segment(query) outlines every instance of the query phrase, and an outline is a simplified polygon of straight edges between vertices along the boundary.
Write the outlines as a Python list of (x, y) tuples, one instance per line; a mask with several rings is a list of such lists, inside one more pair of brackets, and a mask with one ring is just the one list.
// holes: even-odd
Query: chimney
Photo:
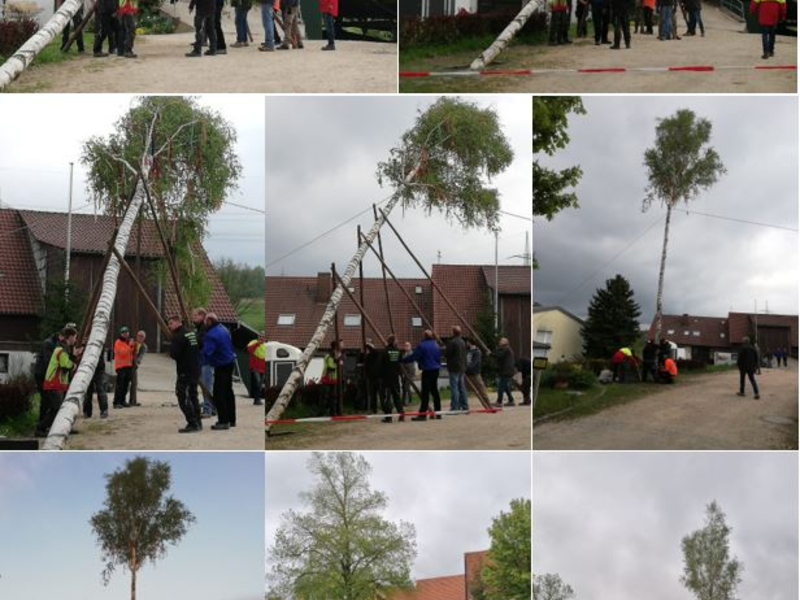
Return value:
[(315, 302), (318, 303), (327, 303), (330, 297), (332, 291), (331, 284), (331, 272), (318, 272), (317, 279)]
[(685, 326), (686, 326), (690, 325), (690, 321), (689, 316), (688, 314), (683, 314), (681, 320), (681, 324)]

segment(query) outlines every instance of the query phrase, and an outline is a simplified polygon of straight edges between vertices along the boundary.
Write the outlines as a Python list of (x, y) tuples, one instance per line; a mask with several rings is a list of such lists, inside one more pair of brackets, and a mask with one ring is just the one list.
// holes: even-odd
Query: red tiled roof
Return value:
[[(317, 302), (317, 287), (321, 282), (318, 277), (293, 277), (267, 276), (265, 280), (265, 303), (266, 333), (269, 339), (305, 348), (322, 316), (330, 293), (330, 285), (326, 280), (327, 289), (322, 291), (323, 302)], [(412, 327), (411, 318), (419, 315), (390, 278), (388, 283), (393, 319), (399, 343), (410, 341), (413, 345), (421, 338), (424, 327)], [(364, 278), (364, 307), (372, 320), (384, 336), (391, 334), (382, 278)], [(338, 312), (340, 336), (346, 348), (359, 348), (361, 344), (361, 326), (344, 326), (345, 315), (358, 315), (359, 311), (345, 293)], [(426, 318), (432, 322), (431, 289), (429, 282), (424, 279), (400, 279), (402, 286), (421, 308)], [(278, 325), (278, 316), (284, 314), (295, 314), (295, 325)], [(367, 324), (366, 334), (377, 346), (381, 346), (379, 338)], [(333, 339), (334, 330), (331, 326), (322, 345), (326, 348)], [(351, 284), (355, 298), (361, 300), (357, 277)], [(421, 288), (421, 294), (416, 293), (416, 287)]]
[(42, 293), (27, 233), (23, 222), (15, 210), (0, 209), (0, 314), (34, 315), (39, 313), (42, 307)]
[[(499, 294), (531, 295), (531, 282), (532, 272), (530, 267), (524, 266), (500, 265), (498, 269)], [(482, 269), (487, 286), (493, 291), (495, 280), (495, 270), (494, 266), (483, 266)]]
[(404, 591), (398, 591), (388, 596), (391, 600), (465, 600), (466, 596), (466, 592), (465, 579), (463, 575), (458, 575), (417, 580), (416, 585), (414, 590)]
[[(685, 315), (662, 315), (662, 336), (678, 345), (701, 346), (708, 347), (725, 348), (730, 346), (728, 334), (728, 322), (726, 318)], [(648, 335), (652, 338), (655, 334), (655, 319), (650, 327)]]

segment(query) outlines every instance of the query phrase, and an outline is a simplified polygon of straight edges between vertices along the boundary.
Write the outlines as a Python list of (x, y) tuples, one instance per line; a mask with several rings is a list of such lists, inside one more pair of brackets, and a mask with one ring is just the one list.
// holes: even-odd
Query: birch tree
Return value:
[[(501, 129), (498, 116), (494, 108), (483, 108), (457, 98), (442, 97), (428, 108), (418, 113), (415, 124), (401, 136), (400, 144), (391, 150), (388, 159), (378, 164), (377, 177), (380, 184), (394, 187), (395, 191), (383, 207), (341, 276), (341, 282), (335, 287), (316, 330), (268, 414), (267, 421), (279, 419), (302, 381), (306, 367), (324, 339), (344, 294), (344, 286), (348, 286), (365, 254), (396, 204), (409, 208), (421, 208), (430, 214), (434, 211), (443, 213), (447, 219), (467, 228), (480, 227), (494, 231), (498, 229), (500, 193), (491, 184), (492, 178), (505, 170), (513, 159), (513, 153), (508, 140)], [(271, 427), (269, 422), (265, 427), (268, 433)]]
[(543, 0), (529, 0), (522, 9), (511, 22), (500, 34), (494, 42), (471, 63), (470, 69), (475, 70), (481, 70), (493, 62), (498, 55), (508, 46), (514, 37), (536, 11), (544, 9), (544, 4)]
[(273, 588), (268, 596), (288, 600), (304, 600), (314, 598), (334, 598), (344, 600), (373, 600), (389, 590), (411, 588), (410, 569), (416, 553), (414, 527), (407, 522), (393, 523), (383, 518), (380, 513), (387, 507), (386, 495), (371, 488), (369, 478), (372, 468), (363, 456), (348, 452), (335, 453), (314, 453), (309, 461), (309, 468), (316, 480), (312, 489), (301, 494), (301, 499), (307, 507), (307, 511), (290, 510), (284, 513), (273, 545), (269, 551), (271, 570), (269, 578)]
[(102, 574), (103, 581), (106, 586), (117, 567), (122, 567), (130, 573), (130, 600), (136, 600), (137, 575), (142, 567), (149, 562), (154, 563), (165, 556), (169, 546), (177, 544), (196, 520), (194, 516), (180, 500), (168, 495), (171, 482), (171, 469), (168, 463), (140, 457), (126, 461), (125, 466), (106, 476), (106, 498), (103, 509), (92, 515), (90, 524), (100, 546), (105, 564)]
[(726, 170), (717, 151), (709, 145), (712, 128), (711, 122), (704, 118), (699, 118), (690, 109), (680, 109), (673, 116), (658, 120), (655, 145), (644, 152), (644, 164), (647, 169), (649, 182), (643, 204), (643, 211), (647, 211), (655, 202), (665, 205), (666, 213), (656, 301), (655, 328), (655, 342), (660, 342), (662, 323), (662, 308), (665, 270), (672, 210), (681, 202), (687, 204), (698, 197), (701, 191), (709, 189)]
[(681, 545), (684, 557), (684, 572), (680, 581), (699, 600), (736, 600), (736, 590), (741, 580), (741, 574), (744, 568), (742, 563), (734, 557), (730, 558), (730, 546), (729, 539), (732, 529), (726, 522), (725, 515), (715, 500), (706, 507), (706, 522), (704, 527), (683, 538)]

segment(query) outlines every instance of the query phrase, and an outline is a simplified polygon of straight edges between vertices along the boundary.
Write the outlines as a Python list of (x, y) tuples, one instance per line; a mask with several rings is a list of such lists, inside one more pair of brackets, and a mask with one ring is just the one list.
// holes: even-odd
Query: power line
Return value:
[(502, 210), (499, 210), (499, 213), (511, 217), (532, 222), (532, 216), (527, 216), (514, 213)]
[(694, 211), (682, 208), (676, 208), (675, 210), (688, 213), (689, 214), (730, 221), (740, 223), (789, 231), (794, 232), (798, 232), (798, 229), (785, 226), (758, 222), (737, 218)]
[(265, 210), (236, 203), (232, 202), (233, 201), (224, 200), (223, 203), (236, 207), (244, 209), (262, 214), (266, 214)]

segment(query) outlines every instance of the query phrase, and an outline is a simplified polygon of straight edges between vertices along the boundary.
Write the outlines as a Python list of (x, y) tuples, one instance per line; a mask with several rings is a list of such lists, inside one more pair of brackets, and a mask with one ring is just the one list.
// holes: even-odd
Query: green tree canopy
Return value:
[(706, 522), (704, 527), (683, 538), (681, 544), (684, 557), (684, 570), (681, 581), (687, 589), (691, 591), (698, 600), (736, 600), (736, 592), (744, 568), (742, 563), (735, 558), (730, 557), (729, 539), (732, 528), (727, 525), (725, 515), (715, 500), (706, 506)]
[(584, 354), (590, 358), (608, 358), (618, 349), (632, 344), (639, 338), (639, 324), (638, 319), (641, 313), (639, 305), (635, 302), (633, 289), (627, 279), (618, 274), (612, 279), (607, 279), (605, 289), (597, 289), (589, 305), (588, 316), (581, 331), (584, 342)]
[(533, 217), (543, 216), (550, 221), (559, 211), (569, 207), (578, 208), (578, 198), (574, 191), (569, 191), (577, 185), (582, 175), (582, 171), (579, 165), (560, 170), (549, 169), (541, 165), (537, 156), (542, 153), (552, 156), (567, 146), (570, 140), (568, 132), (568, 115), (573, 114), (586, 114), (581, 97), (557, 96), (534, 96), (532, 101), (533, 130), (532, 134), (533, 164)]
[[(380, 185), (385, 182), (399, 189), (403, 206), (421, 206), (427, 211), (439, 210), (465, 227), (485, 227), (495, 231), (498, 226), (500, 193), (490, 185), (491, 179), (506, 169), (513, 161), (513, 152), (508, 140), (501, 130), (498, 116), (494, 108), (479, 108), (476, 104), (452, 97), (441, 97), (433, 105), (418, 113), (414, 126), (402, 135), (400, 146), (391, 149), (389, 158), (378, 165), (377, 174)], [(417, 178), (406, 186), (404, 179), (420, 160), (422, 165)]]
[(137, 573), (148, 562), (154, 563), (165, 556), (169, 546), (177, 544), (195, 521), (195, 517), (183, 503), (168, 494), (171, 484), (171, 468), (168, 463), (154, 460), (144, 457), (137, 457), (127, 461), (123, 467), (106, 476), (106, 498), (103, 509), (91, 516), (90, 523), (102, 552), (104, 561), (103, 580), (107, 584), (116, 567), (121, 566), (131, 573), (131, 600), (135, 600)]
[(509, 511), (500, 513), (493, 521), (489, 530), (491, 544), (486, 563), (481, 574), (481, 591), (485, 600), (529, 600), (531, 591), (531, 501), (527, 499), (516, 499), (511, 501)]
[(406, 522), (395, 524), (383, 518), (380, 513), (387, 505), (387, 497), (382, 493), (371, 489), (369, 478), (371, 466), (363, 456), (353, 453), (314, 453), (308, 467), (317, 479), (314, 487), (300, 496), (307, 508), (305, 512), (290, 510), (282, 515), (282, 521), (269, 554), (272, 567), (270, 577), (273, 587), (269, 595), (289, 600), (310, 600), (320, 598), (335, 598), (343, 600), (374, 600), (378, 592), (411, 587), (410, 568), (416, 553), (414, 527)]
[(570, 600), (575, 598), (574, 590), (568, 584), (564, 583), (559, 575), (555, 574), (541, 574), (533, 577), (533, 600)]

